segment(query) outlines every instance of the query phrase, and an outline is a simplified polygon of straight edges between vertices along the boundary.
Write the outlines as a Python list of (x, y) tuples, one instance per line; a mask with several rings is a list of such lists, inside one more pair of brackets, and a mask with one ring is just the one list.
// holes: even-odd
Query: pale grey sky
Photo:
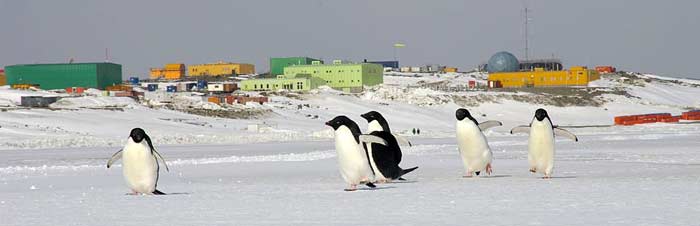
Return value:
[(401, 42), (408, 46), (398, 52), (401, 65), (442, 64), (467, 69), (486, 61), (494, 52), (506, 50), (523, 59), (523, 8), (526, 3), (532, 12), (530, 30), (531, 58), (556, 56), (562, 59), (566, 67), (574, 65), (612, 65), (623, 70), (655, 73), (668, 76), (700, 78), (700, 72), (697, 68), (700, 34), (700, 1), (568, 0), (459, 1), (445, 0), (423, 1), (401, 0), (303, 0), (207, 1), (154, 0), (148, 1), (124, 0), (117, 1), (89, 0), (0, 0), (0, 65), (66, 62), (72, 57), (78, 62), (103, 61), (105, 48), (109, 48), (111, 60), (124, 66), (125, 78), (132, 75), (147, 76), (149, 67), (157, 67), (169, 62), (196, 64), (220, 60), (253, 63), (259, 72), (268, 71), (268, 58), (272, 56), (308, 56), (326, 59), (371, 60), (392, 60), (392, 43)]

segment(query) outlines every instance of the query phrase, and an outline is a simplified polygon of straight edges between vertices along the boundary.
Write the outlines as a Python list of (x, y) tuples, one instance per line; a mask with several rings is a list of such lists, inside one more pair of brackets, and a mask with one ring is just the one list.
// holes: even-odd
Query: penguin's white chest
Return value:
[(457, 122), (456, 127), (457, 129), (456, 134), (458, 143), (458, 147), (464, 164), (467, 171), (480, 171), (486, 168), (487, 164), (491, 163), (492, 159), (492, 153), (487, 143), (486, 137), (484, 136), (479, 127), (469, 120), (465, 119)]
[(550, 171), (553, 166), (554, 148), (554, 137), (552, 125), (550, 124), (548, 120), (538, 121), (534, 120), (531, 126), (529, 141), (529, 152), (528, 156), (531, 168), (535, 168), (539, 172), (543, 172)]
[(367, 133), (370, 133), (376, 131), (383, 131), (383, 129), (381, 125), (379, 124), (377, 120), (372, 120), (372, 121), (368, 123), (368, 129)]
[(157, 181), (158, 168), (155, 157), (151, 153), (150, 149), (145, 142), (139, 143), (135, 143), (130, 138), (123, 151), (122, 155), (123, 167), (123, 174), (129, 188), (136, 192), (148, 194), (153, 192), (155, 189)]
[(339, 168), (341, 175), (348, 184), (359, 184), (360, 181), (367, 180), (372, 181), (371, 175), (371, 171), (364, 148), (357, 143), (351, 131), (346, 126), (342, 126), (335, 131), (335, 142), (338, 159)]

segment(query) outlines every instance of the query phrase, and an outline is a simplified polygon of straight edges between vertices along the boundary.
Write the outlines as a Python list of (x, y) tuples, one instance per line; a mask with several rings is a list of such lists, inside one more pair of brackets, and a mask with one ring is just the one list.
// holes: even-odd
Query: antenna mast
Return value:
[(525, 44), (525, 60), (528, 61), (529, 59), (529, 48), (528, 33), (529, 35), (528, 28), (529, 19), (528, 16), (528, 9), (526, 6), (524, 9), (524, 14), (525, 16), (524, 21), (525, 19), (524, 23), (525, 29), (524, 27), (525, 32), (524, 36)]

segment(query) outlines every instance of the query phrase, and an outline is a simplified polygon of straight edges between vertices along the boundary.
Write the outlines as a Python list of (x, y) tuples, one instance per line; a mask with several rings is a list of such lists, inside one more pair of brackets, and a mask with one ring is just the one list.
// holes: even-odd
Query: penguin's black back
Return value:
[(384, 131), (375, 131), (370, 133), (370, 134), (381, 138), (385, 140), (389, 145), (375, 144), (376, 143), (371, 144), (372, 152), (372, 156), (377, 167), (385, 177), (393, 179), (398, 179), (401, 175), (401, 167), (400, 169), (399, 164), (401, 157), (401, 151), (397, 141), (394, 136), (390, 132)]

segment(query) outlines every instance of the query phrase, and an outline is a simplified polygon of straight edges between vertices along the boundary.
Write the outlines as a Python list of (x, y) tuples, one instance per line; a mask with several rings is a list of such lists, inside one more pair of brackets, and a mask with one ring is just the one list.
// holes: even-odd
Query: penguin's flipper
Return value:
[(500, 121), (490, 120), (488, 121), (484, 121), (486, 122), (479, 123), (478, 127), (479, 127), (481, 131), (484, 131), (490, 128), (497, 127), (497, 126), (501, 126), (503, 125)]
[(113, 163), (118, 160), (121, 159), (122, 155), (122, 153), (123, 149), (120, 149), (120, 150), (113, 154), (111, 158), (109, 159), (107, 164), (107, 168), (110, 168)]
[(156, 195), (166, 195), (166, 193), (164, 193), (156, 189), (156, 190), (153, 191), (153, 194)]
[(156, 160), (160, 160), (163, 164), (164, 166), (165, 164), (166, 171), (170, 172), (169, 171), (169, 167), (168, 167), (166, 162), (162, 156), (161, 156), (159, 152), (158, 152), (154, 149), (153, 148), (153, 152), (156, 158)]
[(384, 139), (380, 137), (374, 135), (370, 135), (364, 134), (359, 136), (359, 140), (364, 143), (375, 143), (380, 144), (386, 146), (388, 145), (388, 142)]
[(399, 176), (399, 180), (403, 179), (401, 178), (402, 176), (411, 172), (418, 168), (417, 166), (415, 167), (414, 167), (407, 169), (401, 169), (400, 175)]
[(397, 134), (393, 134), (392, 132), (392, 134), (395, 138), (400, 146), (407, 146), (411, 147), (412, 145), (412, 143), (410, 141), (403, 137)]
[(518, 126), (511, 129), (510, 133), (512, 134), (521, 133), (529, 133), (530, 131), (530, 126), (526, 126), (522, 125), (523, 126)]
[(553, 129), (555, 136), (562, 136), (570, 139), (576, 142), (578, 142), (578, 140), (577, 136), (576, 136), (570, 132), (566, 130), (558, 128), (555, 128)]

